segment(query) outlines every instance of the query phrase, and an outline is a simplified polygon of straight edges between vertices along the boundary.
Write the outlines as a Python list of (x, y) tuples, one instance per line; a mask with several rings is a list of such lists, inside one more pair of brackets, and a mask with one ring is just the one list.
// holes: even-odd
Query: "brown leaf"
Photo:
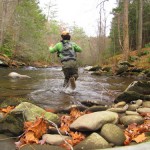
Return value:
[(5, 113), (9, 113), (10, 111), (14, 109), (14, 106), (9, 106), (5, 108), (2, 108), (1, 111)]
[(40, 139), (42, 135), (46, 133), (47, 129), (47, 125), (46, 121), (42, 118), (37, 118), (37, 120), (33, 122), (26, 122), (24, 123), (25, 133), (20, 139), (19, 145), (20, 147), (25, 144), (34, 143), (38, 143), (39, 141), (39, 137)]
[(27, 132), (29, 131), (33, 131), (35, 135), (35, 137), (39, 138), (44, 134), (46, 133), (47, 129), (47, 125), (43, 118), (39, 118), (34, 122), (25, 122), (24, 125)]
[(24, 139), (24, 140), (26, 144), (31, 143), (37, 143), (38, 145), (38, 138), (36, 138), (34, 132), (33, 131), (29, 131), (25, 134)]
[(147, 137), (146, 137), (144, 133), (141, 134), (137, 136), (137, 137), (133, 139), (136, 143), (140, 143), (146, 140)]

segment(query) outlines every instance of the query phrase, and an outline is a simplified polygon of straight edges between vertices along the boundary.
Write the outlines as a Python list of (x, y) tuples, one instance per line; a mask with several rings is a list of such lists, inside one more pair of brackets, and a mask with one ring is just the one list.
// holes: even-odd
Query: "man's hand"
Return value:
[(54, 45), (55, 44), (50, 44), (50, 47), (53, 47)]

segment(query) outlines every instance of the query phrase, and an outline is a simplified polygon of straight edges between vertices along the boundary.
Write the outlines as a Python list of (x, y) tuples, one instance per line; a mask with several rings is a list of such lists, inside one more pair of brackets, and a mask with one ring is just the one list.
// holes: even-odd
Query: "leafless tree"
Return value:
[(124, 14), (123, 29), (123, 42), (124, 56), (124, 60), (128, 60), (129, 54), (129, 33), (128, 29), (129, 31), (128, 26), (128, 10), (129, 0), (124, 0), (123, 7), (124, 5)]
[(137, 38), (137, 50), (140, 51), (142, 47), (142, 31), (143, 17), (142, 18), (143, 14), (143, 0), (138, 0), (138, 28), (137, 32), (138, 30), (137, 35), (138, 35)]

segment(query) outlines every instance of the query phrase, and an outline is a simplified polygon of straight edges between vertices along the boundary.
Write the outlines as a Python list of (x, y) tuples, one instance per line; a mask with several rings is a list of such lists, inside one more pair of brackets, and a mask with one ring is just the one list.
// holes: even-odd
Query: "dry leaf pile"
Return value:
[[(60, 130), (65, 132), (67, 134), (71, 136), (73, 138), (69, 140), (66, 140), (70, 145), (74, 146), (79, 143), (83, 140), (85, 139), (85, 135), (83, 133), (79, 132), (76, 131), (76, 132), (71, 131), (69, 127), (71, 123), (79, 117), (85, 114), (85, 112), (82, 112), (75, 108), (72, 108), (71, 113), (70, 111), (70, 115), (63, 115), (61, 118), (61, 125)], [(60, 146), (67, 148), (65, 149), (70, 150), (70, 146), (69, 148), (68, 145), (65, 143)]]
[(146, 140), (147, 138), (145, 135), (146, 132), (150, 132), (150, 113), (142, 113), (141, 115), (145, 118), (145, 122), (143, 124), (139, 125), (135, 124), (135, 123), (128, 126), (128, 127), (124, 132), (126, 139), (124, 143), (126, 145), (128, 145), (133, 141), (137, 142), (135, 143), (140, 143)]
[(48, 125), (46, 121), (42, 118), (37, 118), (37, 120), (33, 122), (24, 122), (24, 126), (25, 130), (24, 134), (22, 135), (19, 141), (19, 142), (14, 143), (16, 144), (16, 147), (20, 148), (22, 146), (26, 144), (37, 143), (38, 145), (39, 141), (39, 140), (42, 136), (44, 134), (47, 132)]

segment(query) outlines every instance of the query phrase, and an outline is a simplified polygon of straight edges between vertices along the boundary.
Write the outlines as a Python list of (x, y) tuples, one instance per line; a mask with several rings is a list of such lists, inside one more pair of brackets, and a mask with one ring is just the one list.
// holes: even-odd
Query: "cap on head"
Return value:
[(69, 35), (69, 32), (67, 31), (62, 31), (61, 35), (66, 36), (64, 35)]

